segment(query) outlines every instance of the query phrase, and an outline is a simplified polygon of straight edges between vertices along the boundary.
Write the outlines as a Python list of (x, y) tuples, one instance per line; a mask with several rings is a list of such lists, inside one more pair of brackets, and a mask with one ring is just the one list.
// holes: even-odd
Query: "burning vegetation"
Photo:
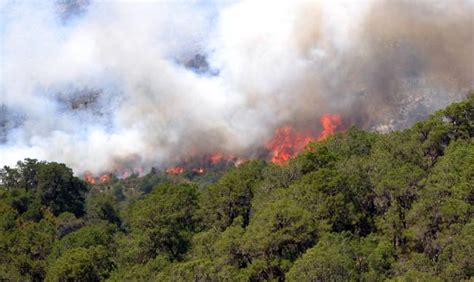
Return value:
[(185, 173), (189, 173), (195, 175), (201, 175), (205, 173), (210, 170), (221, 170), (226, 168), (230, 166), (237, 166), (242, 160), (237, 157), (233, 155), (228, 155), (221, 153), (214, 153), (206, 155), (199, 157), (191, 157), (186, 160), (180, 162), (179, 165), (167, 168), (165, 173), (176, 175)]
[(117, 169), (119, 168), (112, 170), (112, 172), (104, 172), (100, 174), (94, 174), (90, 171), (86, 171), (83, 175), (83, 179), (88, 183), (92, 185), (101, 184), (105, 184), (109, 183), (113, 176), (114, 177), (120, 179), (128, 178), (129, 177), (133, 175), (138, 175), (143, 174), (144, 170), (141, 168), (127, 169)]
[[(335, 112), (335, 114), (325, 113), (320, 118), (320, 124), (322, 129), (316, 132), (310, 129), (300, 130), (288, 125), (283, 126), (276, 129), (274, 134), (270, 140), (264, 144), (264, 148), (266, 152), (266, 159), (277, 165), (282, 165), (305, 148), (308, 143), (312, 141), (320, 141), (339, 131), (343, 130), (343, 125), (341, 116)], [(215, 169), (217, 165), (232, 166), (237, 166), (244, 162), (246, 158), (240, 158), (232, 154), (225, 154), (217, 152), (200, 157), (192, 157), (185, 161), (181, 161), (178, 165), (165, 169), (166, 173), (174, 175), (179, 175), (188, 172), (201, 175), (207, 172), (210, 168)]]
[(104, 174), (98, 176), (94, 176), (90, 171), (86, 171), (83, 176), (84, 180), (88, 183), (93, 185), (98, 184), (105, 184), (109, 182), (111, 178), (111, 174), (110, 173)]
[(173, 167), (166, 169), (166, 172), (172, 174), (179, 174), (184, 172), (184, 167), (176, 166), (177, 167)]
[(320, 119), (323, 130), (317, 135), (313, 135), (310, 130), (298, 131), (289, 126), (284, 126), (277, 129), (272, 139), (266, 144), (266, 148), (270, 151), (270, 160), (276, 164), (283, 164), (303, 149), (310, 141), (321, 141), (337, 131), (342, 129), (342, 120), (339, 114), (323, 114)]
[[(262, 149), (264, 153), (261, 157), (277, 165), (282, 165), (303, 150), (309, 142), (316, 141), (320, 141), (339, 131), (343, 130), (343, 124), (341, 116), (335, 112), (334, 114), (326, 113), (320, 117), (320, 130), (315, 130), (307, 129), (301, 130), (289, 125), (285, 125), (276, 129), (270, 140), (266, 142)], [(230, 167), (238, 166), (249, 158), (238, 157), (234, 154), (227, 154), (220, 152), (216, 152), (199, 156), (193, 156), (179, 162), (175, 165), (164, 169), (164, 172), (171, 175), (186, 175), (191, 176), (202, 175), (209, 171), (222, 171)], [(84, 173), (84, 180), (92, 185), (99, 184), (105, 184), (109, 181), (112, 174), (124, 179), (135, 173), (142, 174), (144, 169), (134, 169), (132, 174), (129, 170), (120, 169), (112, 173), (105, 173), (96, 177), (89, 170)]]

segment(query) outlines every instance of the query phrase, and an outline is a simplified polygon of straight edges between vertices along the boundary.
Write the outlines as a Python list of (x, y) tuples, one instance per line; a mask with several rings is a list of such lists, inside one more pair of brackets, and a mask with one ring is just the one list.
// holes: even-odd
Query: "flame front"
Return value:
[[(333, 114), (325, 113), (320, 118), (322, 129), (317, 135), (312, 133), (310, 130), (298, 131), (289, 126), (284, 126), (275, 130), (275, 133), (271, 140), (265, 144), (265, 148), (270, 151), (270, 161), (276, 164), (283, 164), (302, 150), (303, 150), (308, 143), (312, 141), (319, 141), (323, 140), (342, 128), (342, 117), (338, 114)], [(232, 154), (226, 154), (218, 152), (198, 157), (190, 158), (179, 163), (179, 165), (167, 168), (165, 173), (176, 175), (181, 174), (187, 171), (197, 174), (204, 174), (212, 168), (217, 166), (231, 164), (238, 166), (245, 160), (238, 157)], [(99, 183), (104, 184), (110, 181), (111, 174), (104, 174), (96, 178), (90, 171), (84, 173), (84, 180), (93, 185)], [(124, 169), (118, 169), (115, 174), (122, 178), (126, 178), (135, 172), (139, 174), (143, 173), (143, 168), (130, 170)]]
[(180, 174), (184, 172), (184, 168), (179, 166), (175, 166), (177, 167), (173, 167), (166, 169), (166, 172), (170, 174)]
[(111, 177), (111, 175), (109, 174), (104, 174), (98, 177), (95, 177), (90, 171), (86, 171), (83, 177), (86, 182), (92, 185), (94, 185), (98, 183), (105, 184), (109, 182)]
[(97, 183), (96, 182), (94, 175), (89, 171), (86, 171), (84, 174), (84, 180), (88, 183), (93, 185)]
[(196, 174), (203, 174), (207, 172), (210, 168), (218, 166), (233, 164), (235, 165), (241, 161), (239, 158), (232, 154), (226, 154), (219, 152), (213, 152), (215, 153), (208, 154), (201, 156), (193, 156), (181, 161), (177, 166), (171, 167), (165, 170), (168, 174), (180, 174), (186, 172), (192, 172)]
[(238, 161), (238, 159), (235, 155), (231, 154), (226, 154), (228, 155), (218, 152), (217, 152), (209, 155), (208, 158), (209, 163), (214, 165), (218, 163), (223, 162)]
[(224, 159), (224, 155), (220, 153), (214, 153), (209, 156), (209, 161), (211, 164), (215, 164), (218, 163)]
[(283, 164), (303, 149), (310, 141), (320, 141), (335, 133), (342, 125), (342, 119), (339, 114), (323, 114), (320, 119), (323, 129), (318, 136), (312, 136), (309, 130), (298, 132), (290, 126), (284, 126), (277, 129), (272, 139), (266, 144), (266, 148), (270, 151), (271, 157), (271, 161), (276, 164)]
[(276, 130), (273, 138), (268, 142), (266, 146), (271, 152), (271, 160), (273, 163), (280, 164), (285, 162), (295, 154), (304, 148), (313, 138), (308, 134), (296, 132), (294, 129), (288, 126), (284, 126)]
[(109, 174), (105, 174), (99, 177), (99, 179), (100, 183), (104, 184), (109, 182), (110, 180), (110, 176)]
[(342, 119), (340, 115), (338, 114), (323, 114), (320, 119), (321, 125), (323, 126), (323, 130), (320, 134), (317, 139), (319, 141), (323, 140), (336, 132), (336, 131), (342, 124)]

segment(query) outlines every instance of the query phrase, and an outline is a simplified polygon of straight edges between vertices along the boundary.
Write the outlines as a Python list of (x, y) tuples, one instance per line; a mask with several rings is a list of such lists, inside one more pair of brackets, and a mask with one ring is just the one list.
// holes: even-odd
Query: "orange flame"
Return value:
[(98, 183), (104, 184), (110, 181), (110, 174), (104, 174), (97, 178), (89, 171), (86, 171), (83, 176), (85, 181), (90, 184), (94, 185)]
[(284, 126), (276, 130), (273, 138), (265, 145), (271, 152), (271, 161), (276, 164), (281, 164), (285, 162), (289, 159), (295, 154), (299, 151), (303, 149), (313, 138), (308, 134), (301, 133), (297, 132), (292, 128), (288, 126)]
[(242, 161), (234, 155), (230, 154), (226, 154), (219, 152), (215, 152), (213, 153), (204, 155), (200, 157), (193, 156), (181, 161), (177, 166), (171, 167), (165, 170), (168, 174), (180, 174), (186, 171), (193, 172), (197, 174), (203, 174), (212, 166), (220, 164), (230, 164), (231, 162), (235, 165), (237, 163)]
[(208, 160), (210, 164), (214, 165), (221, 162), (228, 162), (232, 161), (236, 162), (239, 161), (239, 158), (232, 154), (226, 155), (219, 152), (215, 152), (217, 153), (213, 153), (208, 156)]
[(323, 131), (320, 134), (317, 139), (318, 141), (323, 140), (333, 134), (342, 124), (342, 120), (340, 115), (336, 114), (323, 114), (320, 119), (320, 121), (323, 127)]
[[(320, 141), (325, 139), (339, 130), (341, 130), (342, 120), (340, 114), (331, 114), (325, 113), (320, 118), (320, 122), (322, 126), (322, 131), (316, 136), (312, 134), (310, 130), (301, 131), (297, 131), (293, 128), (289, 126), (284, 126), (275, 130), (275, 134), (271, 140), (264, 145), (270, 152), (271, 161), (276, 164), (283, 164), (302, 150), (310, 141)], [(184, 173), (186, 169), (197, 174), (203, 174), (210, 169), (210, 165), (223, 164), (233, 164), (237, 167), (247, 159), (242, 159), (232, 154), (225, 154), (220, 152), (216, 152), (201, 157), (198, 161), (190, 159), (186, 161), (181, 162), (179, 166), (171, 167), (165, 170), (167, 173), (176, 175)], [(99, 183), (104, 184), (109, 182), (112, 174), (105, 174), (97, 178), (88, 170), (84, 174), (85, 181), (93, 185)], [(143, 174), (143, 168), (126, 169), (116, 168), (113, 174), (120, 178), (127, 178), (133, 173)]]
[(85, 173), (84, 171), (84, 176), (83, 176), (85, 181), (90, 184), (95, 185), (96, 183), (95, 177), (94, 176), (90, 171), (86, 171)]
[(286, 126), (276, 129), (275, 133), (272, 139), (266, 144), (266, 148), (271, 151), (271, 161), (276, 164), (283, 164), (303, 149), (311, 141), (321, 141), (331, 135), (341, 126), (342, 122), (340, 115), (336, 114), (323, 114), (320, 119), (323, 129), (317, 137), (312, 136), (309, 131), (299, 132), (295, 131), (292, 127)]
[(166, 169), (166, 172), (170, 174), (180, 174), (184, 172), (184, 168), (179, 166), (175, 166), (177, 167), (173, 167)]
[(209, 160), (211, 164), (215, 164), (220, 162), (224, 159), (224, 155), (220, 153), (214, 153), (209, 156)]
[(100, 183), (104, 184), (110, 181), (110, 176), (109, 174), (105, 174), (99, 177), (99, 179)]

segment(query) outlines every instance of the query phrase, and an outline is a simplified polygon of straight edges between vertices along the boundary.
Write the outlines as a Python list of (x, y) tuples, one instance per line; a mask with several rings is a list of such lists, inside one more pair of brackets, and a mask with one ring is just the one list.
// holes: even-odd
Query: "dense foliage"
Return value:
[(134, 175), (125, 179), (112, 178), (107, 184), (90, 185), (73, 176), (73, 172), (63, 164), (42, 162), (29, 159), (19, 162), (16, 167), (4, 167), (0, 172), (0, 280), (11, 281), (130, 281), (258, 281), (262, 280), (315, 281), (460, 281), (474, 278), (474, 94), (464, 101), (454, 104), (405, 130), (386, 134), (372, 133), (350, 128), (323, 141), (311, 143), (303, 152), (281, 167), (260, 160), (250, 161), (228, 171), (221, 177), (209, 176), (196, 179), (167, 175), (154, 169), (144, 177)]

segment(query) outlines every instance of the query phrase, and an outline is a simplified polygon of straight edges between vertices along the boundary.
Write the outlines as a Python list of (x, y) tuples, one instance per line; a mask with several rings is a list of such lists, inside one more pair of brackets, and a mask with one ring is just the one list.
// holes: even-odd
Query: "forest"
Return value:
[(318, 142), (312, 142), (299, 154), (281, 166), (262, 160), (250, 160), (238, 166), (231, 166), (201, 175), (173, 175), (155, 168), (143, 175), (132, 175), (126, 178), (111, 177), (106, 183), (91, 184), (78, 177), (65, 164), (29, 159), (19, 161), (15, 167), (3, 167), (0, 171), (0, 280), (5, 281), (465, 281), (474, 278), (474, 92), (465, 99), (438, 111), (407, 129), (386, 133), (368, 132), (352, 127)]

